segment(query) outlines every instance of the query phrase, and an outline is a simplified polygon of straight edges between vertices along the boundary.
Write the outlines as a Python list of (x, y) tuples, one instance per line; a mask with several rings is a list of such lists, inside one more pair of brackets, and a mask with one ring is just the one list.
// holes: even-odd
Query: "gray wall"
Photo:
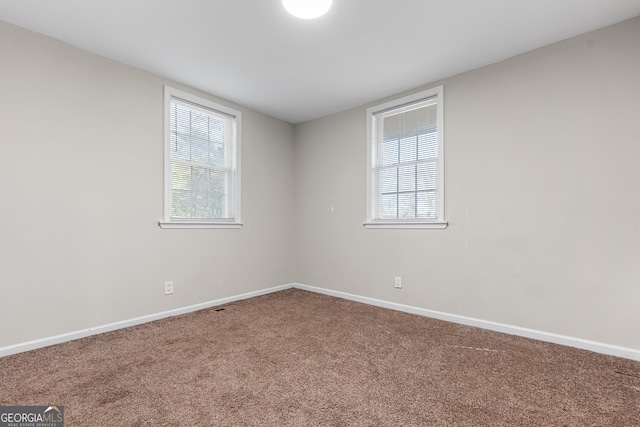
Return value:
[[(242, 179), (244, 228), (239, 230), (161, 230), (156, 223), (163, 217), (163, 85), (171, 82), (12, 26), (0, 22), (0, 146), (2, 150), (0, 172), (0, 289), (0, 347), (123, 320), (293, 282), (292, 267), (293, 125), (229, 103), (243, 113)], [(165, 297), (162, 283), (173, 279), (176, 293)]]
[[(594, 341), (640, 349), (640, 19), (636, 19), (528, 53), (512, 59), (425, 86), (444, 84), (445, 132), (446, 217), (451, 225), (445, 230), (370, 230), (361, 225), (365, 218), (365, 173), (366, 106), (299, 125), (295, 133), (296, 219), (296, 280), (303, 284)], [(403, 277), (403, 289), (394, 290), (394, 275)]]
[[(232, 104), (243, 112), (243, 230), (161, 230), (156, 224), (163, 214), (162, 85), (171, 82), (0, 22), (0, 107), (2, 162), (0, 169), (0, 267), (2, 282), (0, 305), (0, 347), (294, 282), (466, 316), (638, 349), (640, 302), (640, 197), (640, 119), (640, 19), (636, 19), (439, 82), (445, 86), (446, 216), (451, 226), (445, 230), (367, 230), (361, 225), (365, 218), (365, 110), (368, 105), (295, 126)], [(161, 284), (167, 280), (175, 281), (175, 294), (165, 298)], [(403, 276), (403, 290), (394, 290), (392, 277)]]

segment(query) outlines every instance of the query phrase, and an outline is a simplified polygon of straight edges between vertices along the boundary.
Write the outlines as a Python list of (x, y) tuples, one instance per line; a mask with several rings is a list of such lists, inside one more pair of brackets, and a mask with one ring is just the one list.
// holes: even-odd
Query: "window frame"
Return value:
[[(445, 218), (444, 203), (445, 199), (444, 166), (444, 101), (443, 96), (444, 89), (442, 85), (392, 100), (366, 109), (367, 118), (366, 163), (367, 175), (366, 180), (366, 221), (362, 224), (367, 228), (393, 228), (416, 229), (444, 229), (449, 225)], [(374, 194), (374, 170), (376, 166), (376, 160), (374, 156), (375, 133), (374, 128), (377, 124), (377, 117), (379, 113), (396, 110), (401, 110), (411, 104), (420, 102), (434, 97), (438, 100), (436, 102), (437, 114), (436, 118), (437, 134), (437, 185), (436, 190), (437, 218), (433, 220), (421, 219), (395, 219), (391, 220), (375, 218), (375, 204), (380, 194)]]
[[(158, 222), (159, 226), (164, 229), (178, 228), (193, 229), (218, 228), (240, 228), (244, 225), (241, 221), (241, 132), (242, 125), (241, 112), (234, 109), (169, 86), (165, 85), (164, 92), (164, 219)], [(171, 171), (172, 163), (170, 151), (171, 136), (170, 131), (170, 108), (172, 97), (193, 105), (195, 109), (199, 108), (223, 115), (233, 117), (235, 124), (235, 165), (234, 188), (234, 216), (229, 221), (221, 218), (171, 218)]]

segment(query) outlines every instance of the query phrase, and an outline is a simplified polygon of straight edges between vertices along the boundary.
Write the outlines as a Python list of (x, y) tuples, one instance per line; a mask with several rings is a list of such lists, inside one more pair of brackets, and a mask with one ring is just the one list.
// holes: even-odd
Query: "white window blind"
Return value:
[(375, 224), (392, 224), (443, 223), (442, 129), (440, 129), (442, 121), (441, 101), (442, 87), (423, 92), (369, 109), (369, 139), (368, 143), (369, 171), (368, 221)]
[(165, 173), (165, 222), (170, 223), (235, 223), (239, 222), (238, 130), (239, 112), (230, 109), (167, 87), (168, 117), (168, 128)]

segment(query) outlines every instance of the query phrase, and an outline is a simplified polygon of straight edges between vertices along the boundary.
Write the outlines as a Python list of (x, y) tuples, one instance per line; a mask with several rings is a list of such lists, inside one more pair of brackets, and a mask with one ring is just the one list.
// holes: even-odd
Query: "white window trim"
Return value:
[[(444, 108), (443, 85), (429, 89), (396, 99), (366, 109), (367, 121), (367, 149), (366, 168), (367, 172), (366, 183), (367, 187), (366, 208), (366, 220), (363, 224), (366, 228), (377, 229), (445, 229), (449, 224), (444, 218), (444, 203), (445, 199), (444, 188), (444, 128), (443, 124)], [(380, 220), (374, 219), (374, 211), (372, 190), (373, 180), (372, 172), (373, 116), (382, 111), (394, 108), (437, 95), (438, 105), (437, 124), (438, 134), (438, 217), (435, 221), (417, 220)]]
[[(165, 85), (164, 90), (164, 219), (157, 222), (161, 229), (201, 229), (242, 228), (241, 218), (241, 112), (232, 108), (213, 102), (191, 94)], [(235, 181), (235, 221), (193, 219), (171, 219), (171, 192), (170, 173), (171, 168), (170, 147), (170, 102), (172, 97), (177, 98), (235, 117), (236, 123), (236, 169), (237, 175)]]

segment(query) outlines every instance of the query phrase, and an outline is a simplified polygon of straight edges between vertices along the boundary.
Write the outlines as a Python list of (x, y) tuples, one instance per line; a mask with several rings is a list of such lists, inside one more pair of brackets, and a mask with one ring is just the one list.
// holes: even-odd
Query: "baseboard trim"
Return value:
[(288, 284), (228, 297), (171, 310), (99, 326), (30, 341), (4, 347), (0, 347), (0, 357), (6, 356), (45, 347), (90, 336), (125, 328), (149, 322), (192, 312), (204, 309), (275, 292), (291, 288), (292, 284)]
[(633, 360), (640, 361), (640, 350), (623, 347), (602, 343), (541, 331), (515, 326), (432, 310), (385, 301), (377, 299), (296, 283), (291, 287), (318, 293), (390, 309), (437, 319), (514, 335), (572, 347)]
[(7, 356), (49, 346), (98, 334), (112, 331), (187, 313), (288, 289), (294, 288), (354, 301), (366, 304), (432, 318), (538, 340), (582, 349), (604, 354), (640, 361), (640, 350), (612, 345), (541, 331), (489, 321), (396, 303), (328, 289), (296, 283), (292, 283), (228, 297), (171, 310), (108, 324), (12, 345), (0, 348), (0, 357)]

